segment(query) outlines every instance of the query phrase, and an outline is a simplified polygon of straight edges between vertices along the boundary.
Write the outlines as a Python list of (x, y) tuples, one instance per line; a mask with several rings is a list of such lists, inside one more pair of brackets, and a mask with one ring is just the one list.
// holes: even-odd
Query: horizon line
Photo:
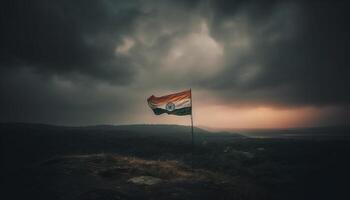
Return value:
[[(105, 124), (101, 123), (101, 124), (79, 125), (73, 125), (57, 124), (53, 123), (31, 122), (24, 122), (15, 121), (11, 122), (0, 122), (0, 124), (20, 124), (43, 125), (52, 126), (77, 128), (82, 127), (106, 126), (127, 126), (146, 125), (150, 126), (155, 125), (176, 126), (180, 126), (189, 127), (192, 125), (175, 124), (157, 123), (159, 124), (151, 123), (136, 123), (124, 124), (126, 123), (118, 124)], [(325, 128), (330, 128), (349, 127), (350, 129), (350, 125), (339, 125), (317, 126), (294, 127), (288, 127), (284, 128), (280, 127), (274, 128), (275, 127), (268, 128), (264, 127), (260, 128), (259, 127), (251, 128), (244, 127), (236, 128), (225, 128), (211, 127), (199, 125), (193, 127), (197, 128), (202, 129), (209, 131), (229, 131), (250, 130), (289, 130), (304, 129)]]

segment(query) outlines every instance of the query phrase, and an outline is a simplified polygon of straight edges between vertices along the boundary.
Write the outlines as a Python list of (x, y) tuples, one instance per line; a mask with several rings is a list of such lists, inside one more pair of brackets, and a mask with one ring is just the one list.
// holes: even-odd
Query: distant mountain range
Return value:
[[(27, 123), (0, 123), (0, 127), (3, 132), (15, 131), (16, 132), (33, 132), (50, 134), (51, 133), (74, 133), (79, 132), (79, 133), (109, 134), (120, 137), (148, 137), (173, 138), (185, 140), (189, 140), (191, 135), (191, 127), (189, 126), (178, 125), (148, 124), (120, 125), (104, 125), (82, 126), (61, 126), (45, 124)], [(212, 129), (194, 127), (195, 140), (204, 141), (210, 138), (211, 140), (215, 138), (220, 140), (230, 138), (243, 138), (247, 137), (254, 138), (299, 138), (303, 137), (334, 138), (350, 137), (350, 126), (335, 126), (331, 127), (322, 127), (300, 128), (274, 129), (237, 129), (225, 131), (216, 131)]]
[[(146, 124), (124, 125), (105, 125), (83, 126), (61, 126), (44, 124), (26, 123), (0, 123), (0, 127), (2, 131), (7, 133), (14, 132), (21, 133), (25, 132), (30, 133), (40, 133), (45, 134), (60, 133), (64, 134), (71, 133), (90, 133), (102, 135), (104, 134), (117, 136), (122, 137), (167, 137), (186, 140), (189, 140), (191, 136), (191, 126), (173, 125), (164, 125)], [(206, 140), (206, 138), (223, 138), (221, 137), (230, 138), (246, 137), (239, 134), (221, 131), (222, 132), (214, 132), (195, 127), (194, 128), (195, 139), (200, 140)]]
[[(13, 168), (13, 166), (20, 166), (26, 163), (31, 163), (58, 155), (85, 154), (109, 152), (117, 152), (122, 154), (135, 155), (156, 155), (164, 149), (175, 154), (185, 154), (191, 151), (191, 129), (189, 126), (171, 125), (122, 125), (118, 126), (108, 125), (84, 126), (80, 127), (61, 126), (42, 124), (20, 123), (0, 123), (0, 137), (3, 160), (6, 160), (6, 168)], [(194, 128), (194, 136), (195, 145), (200, 145), (212, 142), (230, 141), (245, 137), (238, 134), (223, 132), (218, 132), (214, 133), (198, 128)]]
[(276, 129), (247, 129), (233, 130), (242, 135), (253, 138), (288, 138), (311, 139), (350, 139), (350, 126), (329, 126), (327, 127), (318, 127), (298, 128)]

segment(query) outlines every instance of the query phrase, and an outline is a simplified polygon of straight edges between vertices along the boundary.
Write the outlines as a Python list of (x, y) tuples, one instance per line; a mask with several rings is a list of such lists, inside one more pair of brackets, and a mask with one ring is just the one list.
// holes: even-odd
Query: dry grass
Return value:
[(194, 169), (177, 160), (148, 160), (135, 157), (131, 157), (114, 154), (91, 154), (89, 155), (73, 155), (56, 158), (45, 162), (46, 163), (59, 163), (62, 169), (67, 173), (75, 173), (79, 170), (79, 173), (87, 173), (109, 178), (122, 177), (129, 178), (135, 176), (140, 176), (144, 175), (151, 176), (163, 179), (165, 181), (172, 182), (185, 181), (196, 182), (201, 181), (217, 183), (222, 183), (230, 181), (229, 178), (220, 174), (201, 169)]

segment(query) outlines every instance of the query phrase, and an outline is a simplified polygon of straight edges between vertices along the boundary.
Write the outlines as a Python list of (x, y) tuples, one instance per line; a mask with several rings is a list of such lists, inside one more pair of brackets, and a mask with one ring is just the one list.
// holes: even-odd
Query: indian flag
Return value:
[(151, 96), (147, 99), (149, 107), (153, 110), (154, 114), (159, 115), (165, 113), (175, 115), (190, 115), (192, 112), (192, 107), (191, 90), (181, 92), (177, 93), (159, 97), (155, 97), (154, 95)]

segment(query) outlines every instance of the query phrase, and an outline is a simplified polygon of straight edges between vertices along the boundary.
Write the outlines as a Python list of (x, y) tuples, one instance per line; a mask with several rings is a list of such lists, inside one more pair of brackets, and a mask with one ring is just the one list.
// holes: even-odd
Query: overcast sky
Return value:
[(151, 95), (159, 96), (192, 88), (195, 125), (218, 128), (268, 128), (343, 125), (349, 125), (350, 111), (349, 25), (350, 13), (344, 1), (273, 1), (193, 0), (155, 1), (83, 0), (79, 1), (63, 0), (58, 1), (44, 0), (6, 0), (1, 5), (0, 100), (0, 118), (2, 122), (15, 121), (71, 125), (157, 123), (189, 124), (189, 118), (163, 115), (155, 117), (145, 101)]

